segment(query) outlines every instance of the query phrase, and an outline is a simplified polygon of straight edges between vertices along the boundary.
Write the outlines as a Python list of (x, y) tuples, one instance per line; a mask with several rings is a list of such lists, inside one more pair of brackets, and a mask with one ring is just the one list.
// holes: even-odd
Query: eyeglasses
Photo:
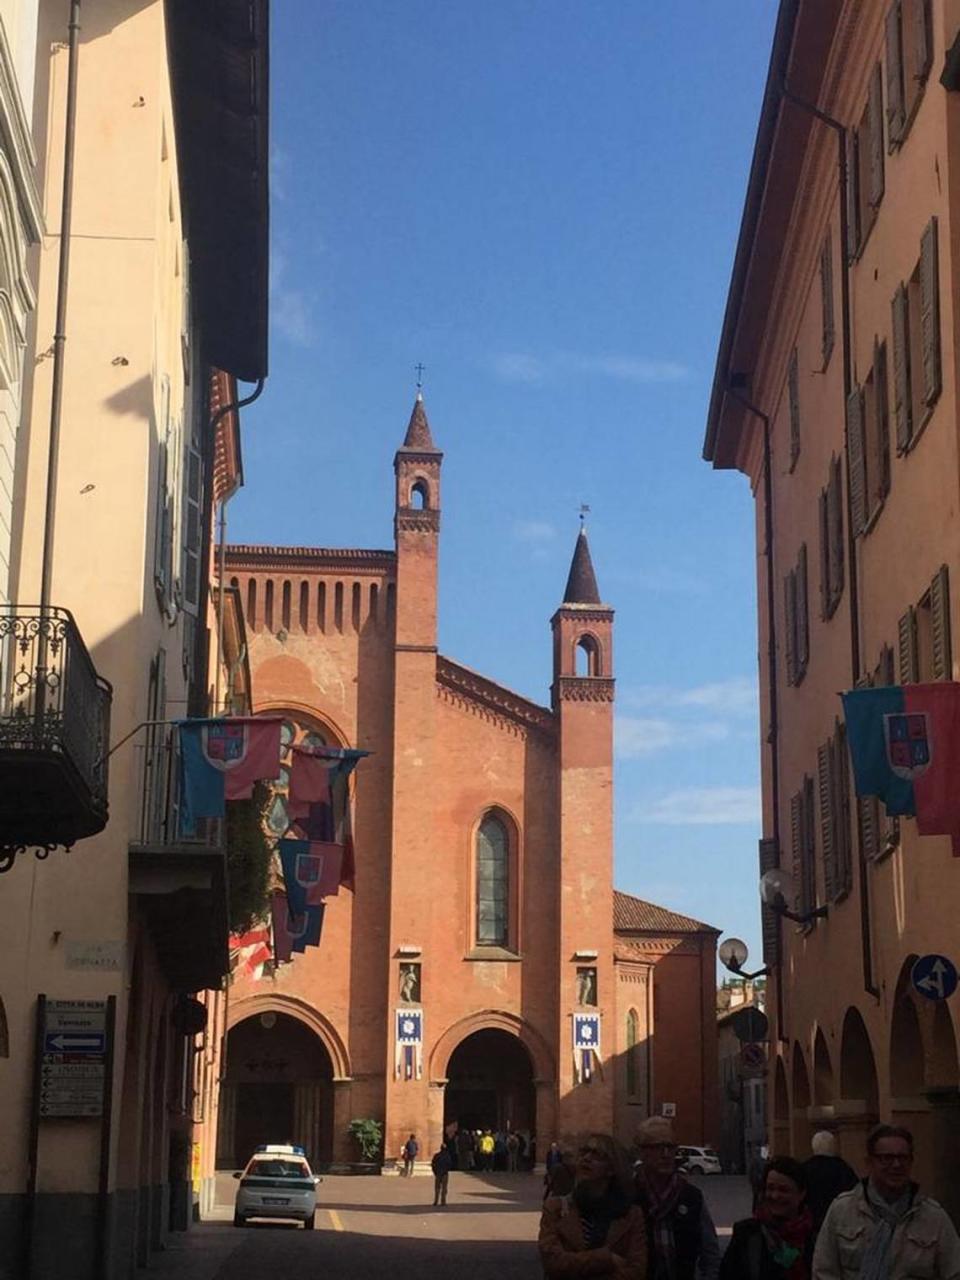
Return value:
[(675, 1143), (667, 1142), (662, 1142), (658, 1143), (640, 1143), (640, 1150), (649, 1152), (672, 1153), (677, 1149)]
[(886, 1166), (897, 1164), (910, 1164), (913, 1159), (913, 1154), (909, 1152), (903, 1153), (879, 1153), (875, 1152), (871, 1157), (880, 1164)]

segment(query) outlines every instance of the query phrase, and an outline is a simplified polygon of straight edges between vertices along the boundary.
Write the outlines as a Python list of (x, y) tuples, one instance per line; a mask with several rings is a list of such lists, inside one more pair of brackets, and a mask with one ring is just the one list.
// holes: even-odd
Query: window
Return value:
[(901, 144), (906, 136), (921, 99), (932, 61), (932, 29), (930, 0), (895, 0), (886, 17), (886, 78), (888, 135), (891, 150)]
[(506, 828), (498, 818), (488, 815), (480, 824), (476, 840), (476, 941), (478, 945), (507, 947), (509, 941), (509, 882), (510, 878), (509, 845)]
[(147, 721), (144, 743), (138, 750), (141, 758), (141, 799), (140, 842), (146, 844), (164, 842), (167, 815), (169, 766), (170, 762), (170, 735), (163, 722), (167, 717), (166, 668), (166, 652), (161, 646), (150, 664), (148, 682)]
[(814, 822), (814, 790), (812, 777), (805, 776), (801, 788), (791, 799), (792, 874), (798, 889), (797, 912), (802, 914), (812, 910), (816, 904), (815, 833)]
[(639, 1018), (637, 1012), (632, 1009), (627, 1013), (626, 1026), (626, 1089), (628, 1097), (636, 1097), (639, 1092), (639, 1077), (637, 1057), (638, 1053), (639, 1031)]
[(884, 149), (882, 87), (881, 68), (878, 62), (871, 76), (867, 102), (858, 126), (847, 133), (847, 216), (848, 258), (852, 261), (860, 254), (871, 230), (884, 192)]
[(854, 535), (858, 536), (871, 528), (883, 505), (890, 486), (889, 411), (887, 387), (887, 368), (886, 343), (875, 343), (872, 367), (862, 388), (853, 387), (848, 402), (848, 432), (852, 522)]
[(916, 607), (912, 607), (900, 618), (898, 630), (900, 684), (950, 680), (953, 672), (948, 569), (942, 565)]
[(425, 510), (429, 508), (429, 490), (427, 485), (423, 480), (418, 480), (413, 485), (410, 492), (410, 504), (411, 508)]
[(790, 463), (789, 468), (792, 473), (799, 457), (801, 441), (800, 432), (799, 381), (798, 366), (798, 350), (794, 347), (788, 370), (788, 390), (790, 433)]
[[(859, 800), (860, 841), (864, 858), (869, 861), (878, 860), (893, 850), (899, 842), (899, 818), (887, 816), (881, 801), (876, 796), (861, 796)], [(894, 654), (891, 647), (883, 646), (879, 661), (872, 675), (860, 681), (861, 686), (890, 686), (895, 683)]]
[(846, 896), (852, 888), (852, 868), (850, 826), (850, 796), (849, 767), (844, 726), (837, 721), (834, 735), (818, 749), (818, 773), (821, 839), (825, 897), (828, 902), (835, 902)]
[(267, 810), (266, 821), (268, 829), (279, 838), (290, 832), (292, 837), (328, 841), (337, 839), (337, 830), (343, 815), (333, 812), (333, 803), (321, 802), (312, 806), (308, 816), (291, 820), (288, 810), (288, 797), (294, 746), (312, 748), (330, 745), (320, 732), (288, 719), (281, 724), (281, 768), (277, 779), (271, 782), (272, 797)]
[(844, 581), (843, 509), (842, 472), (840, 458), (835, 455), (831, 460), (828, 484), (821, 492), (819, 503), (821, 616), (825, 619), (832, 617), (842, 596)]
[(600, 675), (600, 651), (599, 644), (594, 636), (587, 634), (580, 637), (576, 643), (576, 675), (583, 677), (592, 677)]
[(940, 394), (942, 379), (940, 333), (938, 239), (938, 222), (934, 216), (927, 225), (922, 236), (920, 258), (908, 282), (899, 286), (892, 301), (894, 388), (897, 452), (903, 454), (910, 449), (925, 425)]
[(785, 627), (787, 680), (790, 685), (799, 685), (803, 679), (809, 662), (809, 625), (807, 551), (805, 544), (801, 546), (796, 567), (788, 574), (784, 581), (785, 597)]
[(830, 231), (828, 231), (821, 250), (820, 269), (821, 298), (822, 302), (822, 369), (827, 369), (835, 340), (834, 290), (833, 277), (832, 239)]

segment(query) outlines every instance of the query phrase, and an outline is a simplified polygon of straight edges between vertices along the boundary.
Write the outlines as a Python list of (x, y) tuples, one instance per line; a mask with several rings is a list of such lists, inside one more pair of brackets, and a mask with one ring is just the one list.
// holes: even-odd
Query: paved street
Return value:
[[(204, 1223), (170, 1248), (149, 1274), (177, 1276), (177, 1280), (272, 1280), (285, 1275), (324, 1276), (325, 1280), (351, 1280), (366, 1276), (395, 1280), (439, 1280), (455, 1275), (460, 1280), (536, 1280), (540, 1275), (535, 1246), (541, 1195), (540, 1180), (529, 1175), (465, 1175), (451, 1174), (449, 1204), (443, 1209), (432, 1208), (432, 1179), (326, 1177), (321, 1186), (315, 1232), (308, 1233), (293, 1225), (256, 1225), (240, 1230), (232, 1226), (232, 1198), (236, 1184), (228, 1175), (219, 1179), (217, 1221)], [(749, 1211), (749, 1195), (744, 1178), (715, 1177), (698, 1181), (707, 1195), (722, 1236), (728, 1236), (730, 1223)]]

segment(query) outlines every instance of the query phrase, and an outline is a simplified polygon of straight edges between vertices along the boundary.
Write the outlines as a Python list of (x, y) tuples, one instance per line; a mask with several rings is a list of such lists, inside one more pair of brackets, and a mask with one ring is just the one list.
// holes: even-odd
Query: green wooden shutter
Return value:
[(932, 30), (930, 0), (914, 0), (913, 9), (914, 31), (914, 65), (912, 69), (914, 78), (921, 84), (927, 79), (932, 62)]
[(790, 360), (788, 371), (788, 389), (790, 432), (790, 469), (793, 469), (799, 456), (801, 446), (799, 392), (798, 357), (798, 349), (794, 348)]
[(854, 536), (861, 534), (867, 522), (869, 512), (867, 490), (866, 451), (863, 390), (855, 385), (847, 399), (847, 433), (850, 480), (851, 514)]
[(891, 646), (885, 644), (882, 650), (878, 671), (878, 684), (887, 687), (892, 686), (896, 683), (895, 676), (895, 669), (894, 652)]
[(809, 660), (809, 621), (807, 551), (806, 544), (802, 544), (799, 552), (797, 567), (795, 571), (796, 579), (795, 604), (796, 612), (796, 662), (798, 683), (806, 671)]
[(886, 75), (888, 132), (891, 145), (900, 140), (905, 121), (903, 63), (902, 54), (901, 24), (902, 20), (900, 0), (895, 0), (886, 16)]
[(852, 846), (850, 824), (851, 817), (850, 802), (850, 764), (847, 750), (845, 726), (840, 721), (836, 722), (832, 748), (833, 760), (835, 831), (837, 890), (839, 897), (849, 893), (852, 888)]
[(832, 765), (830, 744), (826, 743), (818, 747), (818, 782), (820, 813), (820, 825), (825, 897), (827, 902), (832, 902), (837, 892), (836, 879), (834, 829)]
[(932, 663), (933, 679), (948, 681), (952, 679), (951, 626), (950, 620), (949, 577), (947, 566), (943, 565), (932, 581), (930, 598), (931, 604), (931, 624), (933, 659)]
[(911, 607), (899, 620), (898, 625), (899, 673), (900, 684), (915, 683), (918, 679), (918, 663), (915, 610)]
[(941, 360), (938, 249), (938, 219), (933, 216), (925, 229), (921, 241), (920, 279), (921, 293), (921, 326), (923, 362), (923, 397), (925, 404), (930, 405), (939, 397), (942, 383)]
[(858, 135), (856, 129), (849, 129), (846, 134), (847, 189), (846, 193), (847, 215), (847, 239), (846, 252), (849, 262), (855, 261), (859, 249), (860, 237), (858, 150)]
[(195, 614), (199, 608), (200, 596), (202, 537), (202, 461), (200, 452), (190, 445), (187, 450), (183, 511), (183, 600), (185, 609)]
[(881, 67), (878, 62), (870, 79), (868, 107), (869, 159), (869, 203), (875, 209), (880, 205), (884, 191), (884, 142), (882, 76)]
[(803, 869), (802, 912), (811, 911), (816, 904), (816, 850), (814, 782), (811, 776), (805, 776), (803, 788), (802, 822), (803, 830)]
[(791, 571), (784, 579), (784, 626), (786, 657), (786, 668), (788, 684), (793, 685), (796, 681), (796, 581), (795, 572)]
[[(773, 966), (779, 962), (780, 942), (780, 917), (768, 906), (762, 903), (761, 908), (763, 959), (765, 965)], [(770, 837), (759, 840), (759, 867), (761, 877), (765, 872), (779, 868), (779, 853), (778, 842)]]
[(889, 493), (891, 478), (888, 379), (886, 342), (875, 342), (873, 367), (874, 374), (876, 427), (878, 455), (878, 463), (875, 498), (881, 503)]
[(823, 369), (827, 367), (833, 349), (835, 338), (834, 289), (832, 259), (832, 238), (829, 229), (821, 250), (820, 272), (822, 311), (822, 359)]
[(909, 332), (907, 288), (901, 283), (894, 295), (892, 302), (892, 320), (896, 434), (898, 453), (904, 453), (909, 446), (912, 434), (911, 377), (909, 350)]

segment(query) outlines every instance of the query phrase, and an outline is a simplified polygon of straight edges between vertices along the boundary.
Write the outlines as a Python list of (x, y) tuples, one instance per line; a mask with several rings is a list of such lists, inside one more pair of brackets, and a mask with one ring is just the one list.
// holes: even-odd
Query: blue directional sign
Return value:
[(947, 957), (937, 954), (929, 954), (918, 958), (911, 969), (911, 982), (917, 993), (931, 1000), (943, 1000), (948, 998), (956, 991), (958, 984), (958, 972), (956, 967)]
[(44, 1053), (96, 1054), (101, 1055), (105, 1052), (106, 1042), (106, 1031), (68, 1031), (46, 1032), (44, 1039)]

